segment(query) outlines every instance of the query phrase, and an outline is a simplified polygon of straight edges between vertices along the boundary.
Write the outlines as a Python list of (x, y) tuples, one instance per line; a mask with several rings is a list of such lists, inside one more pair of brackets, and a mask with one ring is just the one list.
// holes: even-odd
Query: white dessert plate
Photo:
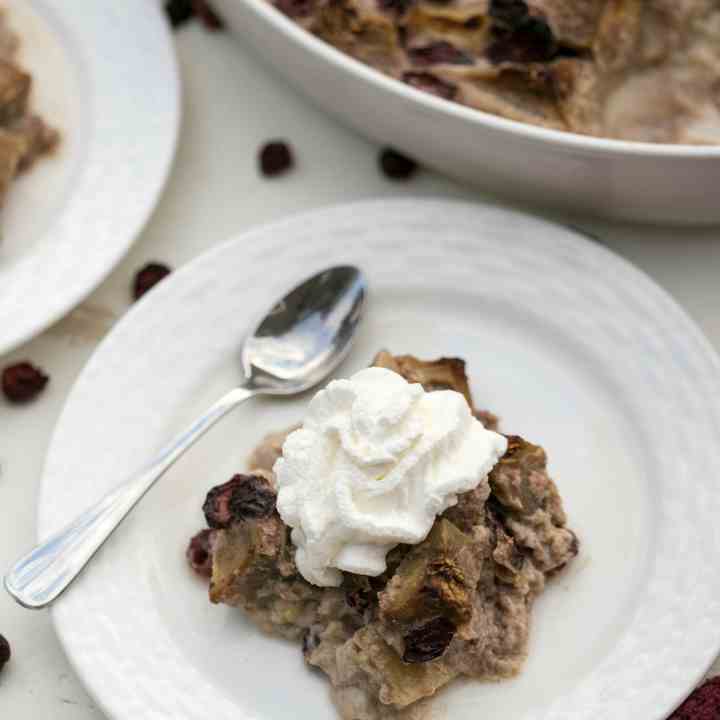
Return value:
[[(365, 202), (317, 211), (247, 233), (193, 261), (155, 289), (118, 323), (87, 365), (72, 391), (51, 444), (39, 502), (39, 536), (45, 537), (128, 474), (239, 377), (238, 344), (249, 323), (296, 280), (332, 263), (356, 263), (366, 271), (371, 287), (368, 315), (342, 375), (364, 367), (380, 347), (427, 357), (457, 355), (467, 359), (477, 403), (501, 414), (503, 428), (543, 445), (582, 547), (577, 561), (548, 587), (535, 609), (528, 663), (518, 679), (499, 683), (458, 682), (436, 696), (433, 717), (457, 720), (661, 720), (676, 706), (702, 676), (720, 648), (720, 537), (719, 361), (700, 331), (666, 293), (625, 261), (567, 229), (517, 213), (486, 206), (418, 199)], [(207, 489), (243, 469), (249, 450), (270, 430), (284, 428), (301, 417), (308, 398), (293, 400), (260, 400), (244, 405), (195, 447), (149, 495), (52, 611), (57, 631), (72, 662), (103, 710), (113, 719), (330, 720), (336, 717), (324, 678), (304, 666), (299, 647), (261, 634), (237, 610), (208, 604), (205, 585), (185, 565), (186, 540), (204, 523), (200, 508)]]
[(0, 355), (40, 332), (87, 296), (104, 278), (130, 248), (156, 204), (170, 168), (178, 134), (180, 111), (180, 90), (174, 50), (167, 23), (157, 2), (139, 0), (111, 3), (92, 0), (6, 0), (9, 22), (21, 39), (20, 63), (33, 74), (33, 105), (63, 136), (56, 155), (39, 161), (31, 172), (19, 178), (12, 186), (0, 215)]

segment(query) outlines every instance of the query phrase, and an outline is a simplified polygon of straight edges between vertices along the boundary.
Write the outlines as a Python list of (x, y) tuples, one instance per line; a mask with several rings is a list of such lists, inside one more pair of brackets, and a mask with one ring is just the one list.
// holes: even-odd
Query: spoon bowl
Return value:
[(283, 395), (299, 393), (316, 385), (331, 373), (348, 353), (358, 324), (361, 318), (367, 292), (366, 280), (357, 268), (350, 266), (337, 266), (310, 277), (291, 291), (270, 310), (246, 339), (241, 356), (247, 385), (267, 394)]

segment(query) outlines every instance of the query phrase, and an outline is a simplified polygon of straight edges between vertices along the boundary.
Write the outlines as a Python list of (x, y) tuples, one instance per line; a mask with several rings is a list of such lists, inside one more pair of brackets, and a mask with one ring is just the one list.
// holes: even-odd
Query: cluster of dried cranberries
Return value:
[(188, 562), (194, 571), (202, 577), (209, 578), (212, 573), (212, 558), (218, 530), (228, 528), (234, 523), (250, 519), (260, 519), (268, 517), (276, 510), (276, 493), (268, 480), (261, 475), (247, 474), (236, 474), (230, 480), (213, 488), (207, 493), (203, 509), (208, 528), (200, 531), (191, 539), (186, 552)]
[(244, 474), (236, 474), (228, 481), (211, 489), (207, 494), (203, 509), (206, 521), (209, 527), (215, 529), (226, 529), (233, 523), (248, 519), (258, 519), (268, 517), (275, 511), (276, 494), (269, 481), (260, 475)]

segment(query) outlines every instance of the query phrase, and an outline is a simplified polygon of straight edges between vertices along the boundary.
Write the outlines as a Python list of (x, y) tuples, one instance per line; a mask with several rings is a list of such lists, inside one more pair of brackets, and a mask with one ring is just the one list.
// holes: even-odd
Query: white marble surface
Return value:
[[(36, 492), (50, 435), (73, 381), (101, 337), (129, 305), (129, 286), (134, 270), (149, 258), (165, 261), (176, 267), (212, 246), (254, 224), (304, 209), (356, 198), (390, 194), (440, 195), (479, 199), (484, 196), (429, 173), (422, 173), (406, 185), (388, 182), (377, 172), (375, 147), (321, 114), (263, 67), (259, 61), (223, 34), (209, 34), (194, 24), (176, 35), (185, 95), (180, 149), (168, 188), (151, 221), (133, 251), (100, 288), (82, 306), (44, 334), (0, 360), (1, 365), (27, 357), (47, 370), (53, 378), (46, 393), (33, 405), (12, 408), (0, 399), (0, 569), (4, 569), (34, 541)], [(0, 630), (12, 644), (14, 657), (0, 677), (1, 716), (17, 719), (90, 720), (104, 717), (71, 669), (54, 635), (48, 613), (22, 610), (0, 593)], [(698, 230), (612, 226), (597, 221), (575, 222), (652, 275), (692, 315), (716, 347), (720, 348), (720, 314), (716, 312), (720, 269), (720, 228)], [(296, 151), (299, 166), (292, 174), (269, 181), (258, 176), (254, 160), (259, 142), (272, 137), (288, 137)]]

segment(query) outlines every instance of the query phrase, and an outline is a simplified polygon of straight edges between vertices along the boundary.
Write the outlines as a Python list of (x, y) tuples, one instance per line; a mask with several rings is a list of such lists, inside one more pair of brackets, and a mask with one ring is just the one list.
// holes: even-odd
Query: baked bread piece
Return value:
[(393, 356), (389, 352), (382, 350), (373, 359), (372, 366), (386, 368), (399, 374), (409, 382), (421, 384), (427, 392), (438, 390), (453, 390), (464, 395), (471, 409), (475, 409), (466, 373), (464, 360), (457, 358), (442, 358), (432, 361), (422, 361), (410, 355)]
[[(376, 578), (345, 573), (341, 588), (320, 588), (307, 583), (297, 571), (289, 531), (276, 511), (272, 466), (281, 451), (283, 434), (273, 434), (253, 453), (251, 473), (236, 477), (209, 492), (204, 508), (209, 526), (216, 531), (209, 599), (242, 608), (261, 629), (301, 642), (305, 661), (327, 673), (340, 714), (347, 720), (413, 720), (421, 715), (430, 696), (459, 675), (490, 681), (518, 674), (526, 656), (532, 604), (550, 576), (562, 569), (578, 552), (578, 539), (568, 527), (557, 488), (547, 473), (545, 451), (516, 436), (508, 437), (508, 450), (490, 474), (488, 483), (460, 496), (457, 504), (438, 517), (427, 539), (415, 546), (398, 545), (387, 556), (387, 572)], [(421, 382), (427, 390), (454, 389), (472, 401), (463, 361), (449, 357), (431, 362), (380, 352), (374, 362), (403, 375), (409, 382)]]

